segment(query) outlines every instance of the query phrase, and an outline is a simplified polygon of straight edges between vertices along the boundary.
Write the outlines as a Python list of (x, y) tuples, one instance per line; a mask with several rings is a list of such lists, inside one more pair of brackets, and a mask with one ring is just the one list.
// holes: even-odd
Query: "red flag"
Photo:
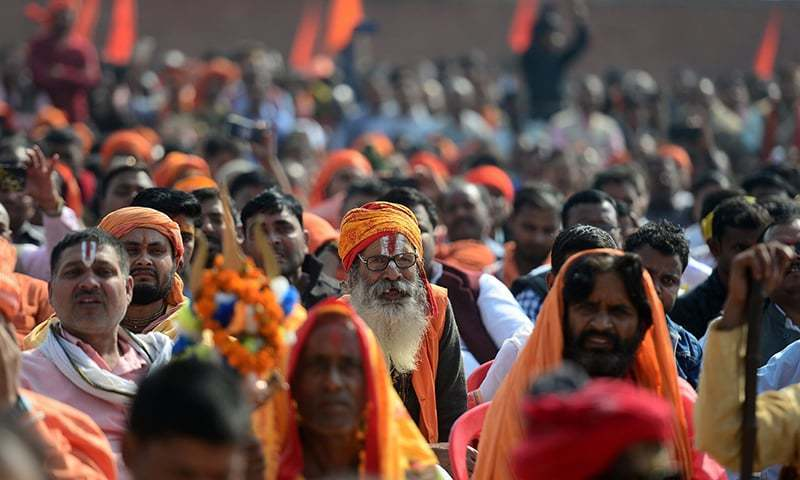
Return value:
[(95, 28), (97, 23), (100, 4), (100, 0), (83, 0), (78, 11), (76, 20), (73, 29), (73, 34), (84, 38), (91, 41), (94, 34)]
[(104, 52), (106, 61), (112, 64), (119, 65), (125, 65), (130, 61), (136, 42), (137, 31), (136, 26), (137, 21), (136, 0), (115, 0), (112, 10), (111, 21)]
[(773, 8), (770, 12), (769, 16), (762, 38), (761, 43), (755, 57), (753, 67), (754, 73), (760, 78), (765, 80), (772, 77), (776, 57), (778, 52), (780, 41), (780, 35), (782, 15), (778, 8)]
[(508, 33), (507, 41), (509, 46), (514, 53), (521, 54), (525, 52), (530, 46), (532, 39), (532, 32), (538, 10), (539, 0), (517, 0), (510, 27)]
[(289, 58), (290, 65), (297, 71), (304, 71), (309, 69), (312, 63), (315, 44), (321, 16), (321, 5), (319, 1), (315, 1), (310, 3), (306, 3), (303, 9), (302, 15), (295, 34)]
[(338, 53), (350, 43), (354, 29), (360, 24), (364, 17), (363, 7), (361, 0), (332, 0), (328, 16), (328, 21), (326, 39), (326, 46), (329, 52), (334, 53)]

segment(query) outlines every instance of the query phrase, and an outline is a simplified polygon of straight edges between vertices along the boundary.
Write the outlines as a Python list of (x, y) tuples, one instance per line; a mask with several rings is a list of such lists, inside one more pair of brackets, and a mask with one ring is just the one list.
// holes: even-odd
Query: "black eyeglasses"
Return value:
[(403, 270), (407, 269), (416, 264), (417, 260), (417, 253), (407, 252), (392, 256), (382, 255), (377, 255), (366, 258), (366, 259), (359, 254), (358, 257), (361, 262), (365, 264), (368, 270), (375, 272), (382, 272), (387, 268), (390, 262), (394, 262), (395, 266), (399, 269)]

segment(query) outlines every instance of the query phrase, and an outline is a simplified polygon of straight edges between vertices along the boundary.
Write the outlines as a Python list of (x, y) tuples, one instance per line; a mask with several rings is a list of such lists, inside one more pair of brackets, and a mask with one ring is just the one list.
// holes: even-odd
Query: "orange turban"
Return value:
[(412, 155), (409, 161), (409, 167), (412, 171), (418, 167), (426, 168), (436, 175), (445, 180), (449, 178), (450, 173), (447, 167), (441, 159), (434, 154), (426, 151), (420, 151)]
[(20, 313), (22, 305), (21, 302), (21, 290), (18, 283), (11, 273), (0, 273), (0, 312), (7, 322), (13, 322)]
[(342, 221), (340, 229), (339, 247), (338, 251), (345, 271), (349, 271), (357, 255), (365, 249), (378, 238), (391, 234), (401, 234), (413, 245), (418, 257), (418, 268), (428, 292), (428, 298), (431, 315), (436, 316), (438, 312), (423, 264), (423, 248), (421, 234), (416, 217), (411, 210), (404, 206), (388, 202), (377, 201), (366, 204), (359, 208), (355, 208), (346, 213)]
[(175, 151), (168, 154), (153, 170), (153, 180), (158, 187), (172, 187), (178, 179), (181, 174), (190, 169), (197, 170), (207, 177), (211, 176), (210, 168), (205, 160), (198, 156)]
[(303, 212), (302, 218), (304, 227), (308, 232), (309, 239), (308, 244), (309, 251), (314, 255), (320, 247), (330, 242), (339, 240), (339, 234), (333, 226), (327, 221), (321, 217), (311, 212)]
[(394, 153), (394, 146), (389, 137), (381, 133), (375, 132), (370, 132), (361, 135), (353, 143), (352, 148), (361, 152), (368, 146), (371, 146), (380, 156), (385, 158)]
[(190, 193), (197, 190), (206, 189), (214, 189), (219, 190), (218, 184), (212, 179), (206, 176), (199, 175), (195, 175), (180, 180), (175, 183), (172, 188), (178, 190)]
[(691, 174), (693, 169), (693, 165), (690, 157), (687, 151), (683, 148), (674, 144), (664, 144), (659, 147), (658, 154), (663, 157), (671, 158), (678, 165), (680, 169), (689, 174)]
[(341, 170), (350, 167), (357, 169), (366, 175), (372, 174), (372, 166), (364, 155), (355, 150), (347, 149), (342, 149), (330, 153), (323, 164), (309, 198), (309, 202), (312, 207), (318, 205), (327, 198), (326, 190), (335, 174)]
[(483, 165), (469, 170), (464, 177), (466, 181), (489, 188), (493, 188), (501, 192), (505, 199), (510, 203), (514, 201), (514, 186), (512, 181), (508, 174), (497, 166), (489, 165)]
[(528, 424), (528, 435), (515, 450), (513, 461), (516, 480), (556, 479), (571, 480), (594, 478), (610, 468), (615, 461), (629, 448), (641, 442), (654, 442), (671, 446), (674, 429), (672, 408), (666, 401), (650, 392), (618, 379), (597, 379), (573, 394), (549, 394), (527, 400), (523, 408)]
[(115, 155), (126, 154), (135, 156), (139, 160), (149, 165), (153, 162), (152, 151), (154, 145), (141, 134), (133, 130), (120, 130), (108, 136), (100, 149), (101, 165), (104, 170), (108, 168), (112, 159)]
[[(604, 254), (616, 256), (623, 255), (622, 251), (610, 249), (593, 249), (573, 255), (561, 269), (553, 286), (545, 298), (533, 332), (496, 394), (487, 413), (481, 435), (482, 441), (474, 478), (479, 479), (511, 478), (510, 461), (513, 448), (519, 444), (523, 435), (523, 420), (520, 414), (520, 406), (530, 384), (538, 377), (554, 369), (562, 363), (564, 342), (563, 331), (564, 307), (563, 292), (565, 285), (565, 277), (577, 260), (588, 255)], [(644, 270), (642, 278), (646, 298), (651, 308), (651, 326), (647, 329), (634, 357), (631, 377), (636, 385), (654, 392), (672, 405), (675, 416), (675, 452), (684, 478), (692, 478), (693, 451), (688, 432), (688, 426), (678, 380), (675, 358), (663, 308), (649, 274)]]
[[(126, 207), (114, 211), (106, 215), (97, 227), (118, 239), (139, 228), (151, 229), (165, 236), (170, 243), (175, 253), (176, 262), (185, 253), (179, 226), (166, 215), (158, 211), (144, 207)], [(174, 305), (183, 301), (183, 283), (176, 271), (174, 276), (173, 287), (167, 300), (168, 304)]]

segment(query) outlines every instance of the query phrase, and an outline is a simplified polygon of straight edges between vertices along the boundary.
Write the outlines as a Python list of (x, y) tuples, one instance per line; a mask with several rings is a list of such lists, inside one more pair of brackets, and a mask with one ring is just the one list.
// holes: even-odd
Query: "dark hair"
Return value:
[(209, 362), (193, 359), (186, 359), (172, 362), (156, 370), (142, 381), (131, 406), (127, 429), (139, 440), (145, 442), (158, 439), (187, 437), (214, 444), (241, 444), (248, 436), (250, 429), (250, 417), (248, 403), (241, 387), (241, 381), (230, 372)]
[(563, 202), (563, 197), (560, 192), (550, 185), (542, 183), (525, 185), (516, 192), (514, 198), (512, 217), (525, 208), (532, 208), (542, 210), (546, 210), (560, 213)]
[(602, 191), (603, 187), (609, 184), (625, 183), (630, 185), (640, 194), (644, 193), (646, 189), (646, 183), (644, 175), (637, 168), (632, 165), (618, 165), (610, 168), (597, 174), (592, 185), (593, 189)]
[(749, 194), (753, 194), (754, 190), (764, 187), (781, 190), (786, 193), (789, 197), (794, 197), (796, 194), (795, 189), (787, 182), (774, 173), (765, 171), (761, 171), (753, 174), (744, 179), (742, 183), (742, 188)]
[(548, 394), (568, 394), (580, 390), (590, 381), (590, 377), (581, 366), (574, 362), (566, 359), (559, 368), (539, 377), (534, 381), (529, 390), (529, 395), (533, 397), (539, 397)]
[(673, 223), (666, 220), (660, 220), (660, 221), (647, 223), (628, 237), (625, 242), (625, 251), (633, 253), (646, 245), (665, 255), (678, 255), (682, 266), (682, 270), (686, 270), (689, 260), (689, 243), (682, 229)]
[(346, 191), (344, 203), (346, 204), (349, 198), (360, 195), (378, 198), (384, 195), (387, 190), (386, 184), (381, 180), (376, 178), (368, 177), (354, 180), (348, 187)]
[(572, 195), (567, 199), (562, 208), (561, 215), (562, 225), (567, 226), (568, 224), (567, 220), (571, 209), (578, 205), (587, 204), (602, 204), (607, 202), (615, 208), (617, 203), (611, 196), (600, 190), (583, 190)]
[(792, 200), (772, 200), (761, 203), (769, 213), (772, 221), (764, 231), (761, 240), (763, 241), (771, 229), (776, 226), (789, 224), (794, 221), (800, 218), (800, 204)]
[(647, 298), (643, 282), (643, 268), (640, 258), (636, 255), (627, 253), (619, 256), (604, 254), (597, 254), (587, 255), (579, 259), (569, 267), (564, 279), (563, 298), (565, 312), (569, 305), (578, 304), (588, 299), (594, 289), (596, 276), (601, 273), (614, 272), (620, 276), (625, 287), (626, 292), (638, 315), (642, 331), (649, 327), (652, 321), (651, 314), (651, 308)]
[(435, 205), (431, 199), (417, 189), (409, 187), (397, 187), (391, 189), (382, 196), (380, 200), (402, 205), (412, 210), (419, 206), (425, 209), (429, 217), (434, 228), (439, 224), (439, 219), (438, 212)]
[(725, 174), (717, 170), (712, 170), (702, 175), (696, 180), (695, 180), (690, 189), (693, 194), (697, 194), (702, 189), (711, 185), (718, 185), (722, 188), (727, 189), (731, 187), (731, 181)]
[(116, 252), (119, 258), (121, 271), (126, 275), (129, 273), (129, 256), (122, 242), (108, 233), (96, 227), (92, 227), (69, 234), (56, 244), (51, 253), (50, 260), (50, 266), (51, 274), (55, 275), (59, 262), (64, 251), (69, 248), (80, 244), (85, 241), (96, 242), (99, 247), (105, 245), (111, 246)]
[(228, 183), (228, 190), (232, 198), (242, 189), (250, 187), (259, 187), (265, 190), (273, 188), (277, 188), (277, 184), (273, 180), (269, 178), (261, 171), (255, 171), (253, 172), (243, 172), (232, 177)]
[(213, 135), (208, 137), (203, 147), (204, 156), (207, 157), (214, 156), (220, 153), (226, 152), (230, 154), (234, 157), (239, 157), (241, 152), (235, 141), (229, 137), (221, 135)]
[(242, 224), (246, 234), (247, 223), (248, 219), (262, 213), (276, 214), (286, 209), (296, 217), (298, 222), (301, 227), (303, 226), (303, 209), (294, 196), (280, 192), (277, 188), (272, 188), (266, 190), (251, 200), (244, 206), (240, 215)]
[(190, 193), (168, 188), (151, 188), (143, 190), (136, 195), (132, 201), (131, 206), (140, 207), (147, 207), (161, 212), (170, 217), (179, 215), (183, 215), (191, 219), (198, 219), (201, 215), (201, 209), (199, 201)]
[(714, 209), (714, 214), (712, 222), (712, 237), (720, 241), (725, 233), (726, 229), (731, 228), (749, 230), (763, 230), (771, 221), (769, 214), (765, 208), (758, 204), (748, 200), (743, 197), (736, 197), (724, 201)]
[(43, 143), (48, 144), (61, 145), (77, 143), (81, 143), (80, 139), (74, 131), (70, 128), (50, 129), (43, 140)]
[(150, 177), (150, 172), (143, 166), (123, 165), (112, 169), (105, 174), (100, 183), (98, 194), (98, 198), (101, 199), (105, 197), (112, 182), (116, 177), (128, 173), (137, 172), (142, 172), (146, 174)]
[(551, 252), (551, 265), (553, 274), (557, 274), (567, 260), (569, 256), (581, 251), (598, 248), (618, 248), (618, 246), (613, 238), (609, 233), (599, 228), (587, 225), (575, 225), (565, 230), (562, 230), (555, 238)]
[(704, 219), (711, 212), (724, 201), (731, 198), (740, 197), (744, 195), (743, 191), (736, 189), (725, 189), (710, 193), (705, 197), (701, 206), (700, 220)]
[(211, 187), (212, 188), (204, 188), (195, 190), (190, 193), (201, 203), (210, 200), (215, 200), (220, 199), (220, 195), (219, 191), (215, 188)]

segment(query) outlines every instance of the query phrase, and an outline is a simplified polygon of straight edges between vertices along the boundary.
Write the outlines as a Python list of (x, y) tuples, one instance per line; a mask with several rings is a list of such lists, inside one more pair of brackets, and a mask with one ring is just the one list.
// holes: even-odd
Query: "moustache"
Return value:
[(382, 279), (375, 283), (369, 290), (370, 295), (374, 295), (376, 296), (386, 291), (394, 289), (398, 291), (400, 295), (410, 297), (413, 293), (413, 283), (402, 279), (394, 280), (390, 280)]
[(622, 341), (618, 336), (608, 332), (594, 332), (590, 331), (588, 332), (582, 332), (577, 339), (577, 346), (583, 350), (588, 350), (587, 345), (589, 339), (593, 337), (596, 338), (604, 338), (612, 344), (611, 352), (617, 353), (622, 351)]

